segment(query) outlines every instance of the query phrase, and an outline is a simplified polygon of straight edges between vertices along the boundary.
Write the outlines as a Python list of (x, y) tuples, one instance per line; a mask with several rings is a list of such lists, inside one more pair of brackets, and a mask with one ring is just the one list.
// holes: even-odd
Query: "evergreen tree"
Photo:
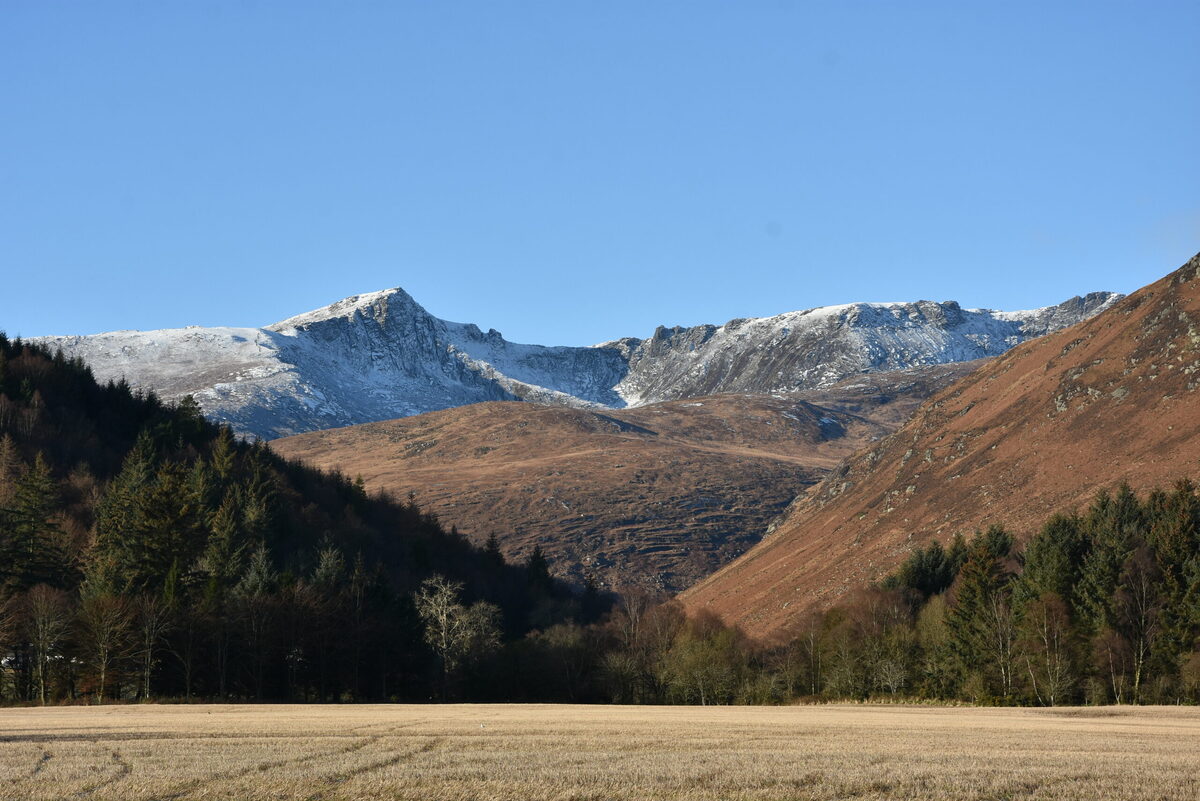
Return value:
[(147, 431), (143, 429), (124, 461), (120, 472), (107, 489), (96, 508), (97, 558), (105, 563), (112, 583), (119, 585), (119, 592), (129, 588), (131, 580), (131, 563), (137, 540), (141, 538), (147, 527), (144, 505), (145, 498), (153, 483), (157, 457), (152, 439)]
[[(943, 592), (951, 586), (965, 558), (965, 554), (960, 558), (959, 552), (952, 553), (947, 551), (940, 542), (935, 540), (926, 547), (916, 549), (906, 560), (897, 571), (885, 579), (883, 586), (889, 589), (897, 589), (908, 588), (918, 593), (922, 600)], [(960, 535), (956, 542), (965, 549)]]
[(238, 584), (235, 591), (246, 632), (252, 662), (255, 698), (261, 700), (263, 696), (267, 666), (271, 653), (271, 637), (278, 578), (266, 546), (260, 545), (250, 556), (245, 573)]
[(234, 584), (241, 573), (241, 561), (245, 547), (242, 532), (239, 507), (234, 494), (230, 493), (212, 516), (205, 550), (202, 561), (202, 569), (207, 577), (208, 587), (207, 592), (212, 596), (223, 593)]
[(211, 457), (212, 466), (220, 482), (225, 484), (232, 480), (237, 454), (237, 447), (231, 428), (222, 425), (212, 446)]
[(505, 561), (496, 533), (492, 530), (489, 534), (484, 547), (484, 552), (486, 560), (489, 564), (495, 568), (504, 567)]
[(1024, 569), (1014, 591), (1016, 602), (1022, 606), (1050, 592), (1066, 603), (1073, 610), (1075, 603), (1073, 592), (1079, 581), (1082, 566), (1087, 557), (1089, 541), (1084, 531), (1083, 522), (1077, 515), (1059, 515), (1051, 518), (1028, 544), (1024, 553)]
[(1163, 606), (1161, 612), (1162, 635), (1159, 641), (1162, 661), (1171, 663), (1173, 654), (1185, 653), (1195, 642), (1200, 630), (1200, 500), (1191, 481), (1185, 479), (1176, 483), (1171, 493), (1156, 493), (1148, 502), (1151, 518), (1148, 542), (1152, 546), (1162, 583)]
[(1115, 499), (1106, 492), (1099, 493), (1088, 512), (1085, 523), (1087, 537), (1086, 554), (1078, 581), (1071, 594), (1075, 600), (1081, 622), (1094, 634), (1113, 623), (1112, 600), (1117, 589), (1121, 567), (1133, 552), (1142, 518), (1140, 504), (1127, 485), (1122, 485)]
[[(432, 686), (421, 672), (421, 624), (411, 597), (423, 579), (439, 571), (477, 603), (464, 607), (470, 654), (482, 654), (498, 644), (496, 608), (481, 599), (500, 601), (510, 637), (520, 639), (538, 607), (538, 626), (550, 628), (576, 614), (578, 605), (554, 584), (542, 554), (531, 570), (505, 564), (495, 542), (490, 554), (476, 549), (412, 503), (398, 504), (357, 490), (351, 482), (279, 459), (263, 443), (243, 444), (227, 429), (206, 424), (192, 400), (166, 405), (151, 393), (134, 393), (124, 380), (98, 386), (84, 363), (0, 336), (0, 601), (4, 676), (0, 697), (77, 699), (80, 692), (111, 693), (121, 662), (138, 669), (138, 694), (218, 697), (245, 691), (261, 697), (428, 697)], [(134, 616), (128, 658), (111, 635), (125, 626), (126, 611)], [(274, 558), (291, 569), (270, 578)], [(27, 467), (21, 457), (41, 451), (39, 462)], [(349, 573), (340, 554), (358, 554)], [(82, 614), (71, 607), (84, 598)]]
[(1005, 539), (996, 532), (976, 538), (955, 585), (955, 602), (947, 618), (952, 649), (963, 675), (976, 674), (995, 677), (994, 686), (1003, 698), (1011, 695), (1014, 684), (1014, 649), (1016, 637), (1015, 624), (1011, 608), (1010, 577), (996, 551)]
[(550, 575), (548, 562), (539, 544), (535, 544), (525, 565), (527, 581), (531, 591), (536, 595), (548, 595), (553, 588), (553, 580)]
[(200, 513), (193, 496), (187, 490), (187, 475), (181, 466), (173, 462), (163, 463), (146, 484), (141, 473), (144, 466), (139, 459), (131, 465), (130, 484), (122, 487), (113, 502), (105, 523), (97, 527), (101, 547), (111, 555), (127, 592), (161, 591), (164, 580), (175, 563), (192, 566), (201, 553), (206, 539)]
[(964, 536), (961, 532), (956, 532), (951, 541), (950, 545), (947, 549), (946, 560), (949, 572), (956, 577), (969, 556), (969, 547)]
[(60, 510), (60, 501), (58, 485), (40, 453), (32, 465), (17, 481), (11, 501), (11, 509), (0, 520), (0, 546), (3, 559), (0, 565), (0, 581), (9, 592), (19, 589), (27, 589), (39, 583), (62, 587), (69, 572), (61, 542), (61, 533), (56, 517)]

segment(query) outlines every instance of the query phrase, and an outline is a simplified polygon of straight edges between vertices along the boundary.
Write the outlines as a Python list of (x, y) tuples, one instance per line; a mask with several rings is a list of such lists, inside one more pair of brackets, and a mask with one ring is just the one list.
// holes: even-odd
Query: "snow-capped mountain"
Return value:
[(725, 392), (763, 393), (827, 387), (851, 375), (862, 372), (905, 369), (923, 365), (966, 361), (998, 355), (1023, 341), (1072, 325), (1100, 312), (1123, 296), (1100, 291), (1053, 306), (1029, 311), (1001, 312), (983, 309), (962, 309), (956, 301), (881, 304), (859, 303), (811, 309), (755, 319), (735, 319), (722, 326), (705, 325), (687, 328), (658, 328), (650, 340), (624, 339), (600, 347), (617, 347), (628, 360), (629, 370), (616, 389), (629, 406)]
[(722, 392), (764, 393), (823, 387), (860, 372), (969, 360), (1000, 354), (1017, 343), (1086, 319), (1119, 299), (1113, 293), (1095, 293), (1048, 308), (1018, 312), (962, 309), (955, 303), (850, 304), (692, 328), (659, 328), (650, 339), (627, 338), (591, 347), (550, 347), (507, 342), (497, 331), (435, 318), (400, 288), (356, 296), (262, 328), (193, 327), (152, 331), (122, 331), (86, 336), (43, 337), (36, 341), (86, 360), (100, 381), (121, 379), (171, 400), (192, 394), (210, 418), (229, 423), (240, 433), (266, 438), (404, 416), (488, 400), (519, 400), (578, 407), (622, 407)]

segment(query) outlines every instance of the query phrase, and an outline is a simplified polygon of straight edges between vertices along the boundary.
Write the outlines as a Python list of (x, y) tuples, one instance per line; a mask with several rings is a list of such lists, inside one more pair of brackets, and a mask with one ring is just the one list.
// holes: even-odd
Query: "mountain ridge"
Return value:
[(770, 394), (829, 386), (856, 373), (971, 360), (998, 355), (1019, 342), (1078, 321), (1109, 307), (1120, 295), (1093, 292), (1043, 309), (1013, 312), (961, 308), (957, 303), (850, 304), (791, 312), (765, 318), (736, 319), (719, 326), (659, 327), (649, 339), (629, 337), (587, 347), (509, 343), (497, 330), (436, 318), (400, 287), (353, 296), (260, 328), (200, 327), (34, 338), (38, 342), (84, 359), (100, 380), (126, 380), (137, 389), (152, 390), (171, 401), (191, 393), (209, 418), (231, 425), (239, 434), (265, 438), (388, 419), (486, 401), (520, 400), (578, 408), (620, 408), (726, 392)]

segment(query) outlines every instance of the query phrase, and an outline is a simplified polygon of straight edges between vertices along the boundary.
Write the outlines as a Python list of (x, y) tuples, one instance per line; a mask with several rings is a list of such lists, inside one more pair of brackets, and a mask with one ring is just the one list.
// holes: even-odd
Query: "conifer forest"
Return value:
[(1200, 498), (1189, 478), (1140, 496), (1125, 485), (1100, 494), (1086, 510), (1062, 510), (1029, 537), (998, 527), (917, 548), (894, 574), (768, 642), (758, 642), (704, 613), (687, 618), (675, 602), (636, 590), (618, 593), (560, 583), (539, 549), (523, 564), (507, 563), (494, 536), (477, 545), (406, 500), (366, 493), (361, 482), (284, 460), (263, 443), (242, 441), (205, 419), (190, 399), (173, 406), (121, 383), (98, 384), (84, 363), (18, 340), (0, 339), (0, 699), (9, 704), (106, 703), (140, 701), (534, 701), (717, 704), (849, 699), (931, 700), (1023, 705), (1200, 702)]

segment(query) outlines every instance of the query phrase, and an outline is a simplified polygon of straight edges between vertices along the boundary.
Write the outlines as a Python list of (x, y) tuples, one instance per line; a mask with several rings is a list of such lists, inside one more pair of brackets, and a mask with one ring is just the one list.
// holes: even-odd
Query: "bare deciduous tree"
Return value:
[(97, 704), (103, 704), (107, 684), (113, 665), (126, 654), (129, 644), (129, 636), (132, 624), (132, 615), (128, 601), (122, 597), (104, 593), (91, 593), (85, 592), (82, 597), (78, 615), (82, 644), (86, 662), (95, 672), (97, 683)]
[(1066, 605), (1056, 593), (1047, 592), (1025, 606), (1022, 622), (1021, 649), (1033, 692), (1039, 703), (1054, 706), (1061, 702), (1074, 685), (1075, 675), (1071, 650), (1071, 623)]
[(1011, 697), (1015, 684), (1015, 674), (1017, 663), (1017, 634), (1016, 621), (1010, 602), (1010, 596), (1006, 593), (994, 593), (986, 602), (983, 608), (983, 623), (982, 630), (1000, 680), (1001, 691), (1004, 698)]
[(1120, 633), (1110, 628), (1104, 628), (1093, 642), (1094, 662), (1108, 677), (1113, 701), (1118, 704), (1124, 703), (1128, 684), (1128, 679), (1131, 668), (1131, 658), (1129, 644)]
[(450, 677), (464, 661), (485, 654), (499, 646), (500, 610), (495, 605), (480, 601), (468, 607), (461, 603), (460, 596), (463, 586), (461, 582), (453, 582), (440, 575), (435, 575), (422, 583), (414, 598), (418, 613), (425, 626), (425, 641), (436, 653), (442, 666), (443, 682), (443, 697), (448, 695)]
[(158, 651), (163, 639), (171, 628), (172, 616), (169, 606), (159, 597), (151, 594), (142, 594), (135, 603), (136, 626), (137, 642), (135, 655), (139, 664), (141, 675), (141, 685), (140, 692), (143, 700), (148, 700), (151, 696), (151, 678), (158, 661)]
[(14, 643), (17, 627), (18, 616), (13, 598), (5, 602), (0, 602), (0, 699), (4, 693), (4, 668), (6, 660)]
[(26, 634), (32, 649), (39, 700), (44, 705), (47, 701), (50, 667), (52, 660), (60, 655), (60, 646), (68, 631), (70, 619), (69, 603), (66, 592), (41, 584), (29, 590), (25, 597), (24, 604)]
[(1116, 622), (1122, 634), (1129, 645), (1132, 662), (1132, 696), (1135, 703), (1139, 702), (1147, 662), (1160, 633), (1161, 595), (1160, 587), (1162, 578), (1154, 557), (1148, 548), (1143, 547), (1134, 552), (1126, 562), (1120, 575), (1120, 584), (1115, 599)]

